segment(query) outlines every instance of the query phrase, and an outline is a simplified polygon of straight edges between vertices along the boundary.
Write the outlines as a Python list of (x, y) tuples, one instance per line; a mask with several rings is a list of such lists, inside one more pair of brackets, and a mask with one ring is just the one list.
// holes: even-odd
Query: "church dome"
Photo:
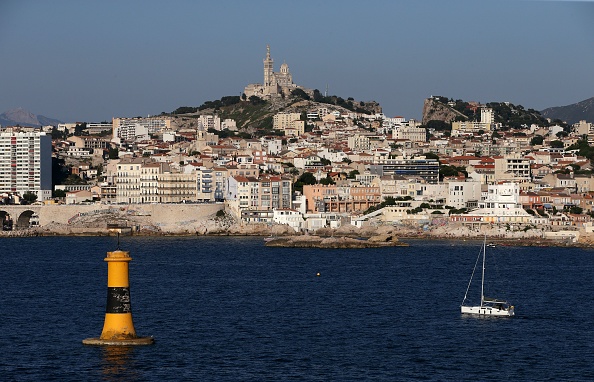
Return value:
[(280, 66), (280, 72), (283, 73), (287, 73), (289, 72), (289, 68), (288, 64), (284, 63)]

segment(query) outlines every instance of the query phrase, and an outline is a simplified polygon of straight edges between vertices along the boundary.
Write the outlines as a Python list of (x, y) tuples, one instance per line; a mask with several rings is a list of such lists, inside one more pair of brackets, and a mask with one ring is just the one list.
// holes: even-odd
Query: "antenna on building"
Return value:
[(324, 96), (327, 97), (328, 95), (328, 84), (326, 84), (326, 87)]

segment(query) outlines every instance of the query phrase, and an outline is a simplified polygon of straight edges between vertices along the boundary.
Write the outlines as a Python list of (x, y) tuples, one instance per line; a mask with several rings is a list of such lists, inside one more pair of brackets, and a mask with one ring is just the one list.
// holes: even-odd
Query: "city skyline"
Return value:
[(166, 4), (154, 1), (84, 3), (61, 0), (54, 2), (8, 0), (0, 4), (0, 48), (4, 54), (0, 82), (4, 85), (0, 97), (0, 112), (20, 107), (37, 114), (70, 122), (77, 121), (97, 122), (117, 117), (145, 116), (169, 112), (181, 106), (194, 106), (229, 95), (239, 95), (247, 84), (262, 82), (262, 62), (269, 44), (276, 72), (284, 61), (288, 64), (296, 84), (346, 98), (380, 102), (386, 115), (420, 119), (424, 99), (434, 95), (479, 102), (509, 102), (538, 110), (575, 103), (593, 96), (594, 74), (591, 70), (594, 54), (592, 49), (594, 2), (570, 1), (373, 1), (363, 5), (354, 1), (303, 2), (299, 3), (258, 1), (220, 4), (177, 1)]

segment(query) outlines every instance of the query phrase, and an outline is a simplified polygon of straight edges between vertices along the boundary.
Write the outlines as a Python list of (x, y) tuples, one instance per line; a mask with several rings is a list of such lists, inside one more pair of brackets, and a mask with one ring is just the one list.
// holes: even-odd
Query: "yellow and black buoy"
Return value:
[(154, 343), (154, 337), (137, 337), (133, 324), (131, 310), (128, 264), (132, 259), (126, 251), (117, 250), (112, 252), (108, 252), (107, 256), (104, 260), (108, 263), (108, 290), (105, 319), (103, 330), (99, 338), (88, 338), (82, 341), (85, 345), (108, 345), (117, 346), (148, 345)]

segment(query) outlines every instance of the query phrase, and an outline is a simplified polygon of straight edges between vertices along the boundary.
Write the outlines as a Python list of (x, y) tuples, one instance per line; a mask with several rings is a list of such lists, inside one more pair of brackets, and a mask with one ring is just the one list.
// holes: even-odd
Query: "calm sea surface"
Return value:
[[(100, 336), (104, 318), (107, 276), (106, 252), (117, 249), (115, 238), (13, 238), (0, 240), (0, 381), (181, 381), (334, 381), (462, 380), (594, 381), (594, 251), (574, 248), (542, 248), (500, 247), (493, 249), (487, 265), (487, 291), (509, 299), (516, 307), (515, 319), (485, 319), (462, 317), (458, 310), (480, 247), (480, 242), (410, 241), (410, 247), (357, 250), (283, 249), (264, 247), (261, 238), (123, 238), (120, 247), (131, 254), (130, 275), (133, 318), (138, 336), (155, 336), (155, 345), (135, 348), (89, 347), (81, 344), (82, 339)], [(471, 297), (478, 297), (478, 291), (471, 290)]]

